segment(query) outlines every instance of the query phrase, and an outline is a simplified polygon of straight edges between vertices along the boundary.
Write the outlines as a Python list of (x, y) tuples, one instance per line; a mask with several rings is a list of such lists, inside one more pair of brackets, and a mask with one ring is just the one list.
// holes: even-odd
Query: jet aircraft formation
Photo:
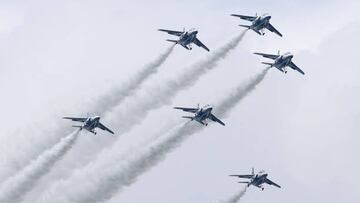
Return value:
[[(184, 27), (183, 31), (170, 30), (166, 29), (158, 29), (158, 30), (178, 37), (178, 39), (167, 39), (167, 41), (180, 45), (188, 50), (192, 50), (192, 43), (208, 51), (211, 50), (198, 39), (198, 30), (194, 29), (186, 30)], [(251, 25), (238, 25), (252, 30), (261, 36), (265, 35), (265, 29), (273, 32), (281, 37), (283, 36), (270, 22), (271, 16), (267, 14), (261, 15), (250, 16), (235, 14), (231, 14), (231, 16), (238, 17), (243, 20), (250, 21)], [(254, 54), (273, 60), (273, 62), (261, 62), (270, 67), (274, 67), (284, 73), (287, 73), (287, 67), (297, 71), (304, 75), (304, 71), (299, 68), (292, 60), (294, 55), (288, 52), (281, 55), (279, 51), (277, 54), (270, 54), (255, 52)], [(192, 116), (181, 116), (184, 118), (192, 120), (190, 121), (195, 121), (207, 127), (209, 120), (213, 121), (225, 126), (225, 123), (218, 118), (212, 113), (213, 107), (209, 105), (202, 107), (198, 105), (196, 108), (180, 107), (173, 107), (176, 109), (195, 114)], [(98, 133), (94, 130), (97, 128), (107, 131), (112, 134), (115, 133), (100, 122), (100, 116), (95, 116), (91, 117), (63, 117), (63, 119), (69, 119), (76, 122), (81, 122), (83, 125), (73, 125), (81, 130), (84, 129), (94, 134)], [(255, 175), (254, 168), (252, 168), (252, 173), (244, 175), (230, 175), (235, 177), (248, 179), (248, 181), (241, 181), (238, 183), (245, 183), (248, 187), (252, 185), (264, 190), (263, 184), (269, 184), (281, 188), (278, 184), (268, 179), (268, 175), (265, 171), (261, 171)]]

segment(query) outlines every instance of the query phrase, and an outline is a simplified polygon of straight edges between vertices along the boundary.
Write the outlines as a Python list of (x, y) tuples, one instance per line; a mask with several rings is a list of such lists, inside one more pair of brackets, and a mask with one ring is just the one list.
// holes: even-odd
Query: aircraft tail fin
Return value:
[(252, 175), (255, 175), (254, 168), (253, 166), (252, 169)]
[(166, 41), (173, 42), (177, 44), (179, 42), (176, 40), (167, 39)]
[(182, 118), (185, 118), (193, 120), (194, 118), (195, 117), (187, 116), (182, 116)]
[(241, 25), (241, 24), (238, 26), (244, 27), (248, 29), (251, 29), (251, 26), (247, 25)]

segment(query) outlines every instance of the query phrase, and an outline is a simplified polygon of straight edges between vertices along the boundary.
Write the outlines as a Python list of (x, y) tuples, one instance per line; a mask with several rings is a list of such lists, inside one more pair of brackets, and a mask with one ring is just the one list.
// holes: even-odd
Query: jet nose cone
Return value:
[(198, 34), (198, 31), (194, 31), (194, 34)]

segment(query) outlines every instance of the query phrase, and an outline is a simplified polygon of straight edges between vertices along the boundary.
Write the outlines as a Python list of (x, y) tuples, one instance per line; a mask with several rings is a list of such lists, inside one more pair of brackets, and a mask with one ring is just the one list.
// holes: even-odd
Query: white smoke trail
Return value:
[(258, 84), (263, 81), (269, 69), (270, 68), (266, 68), (258, 74), (254, 76), (254, 77), (250, 79), (244, 84), (240, 85), (233, 90), (228, 96), (217, 105), (215, 110), (215, 114), (221, 117), (226, 117), (229, 110), (230, 109), (234, 108), (238, 103), (240, 101), (255, 89)]
[(234, 195), (223, 201), (220, 202), (222, 203), (235, 203), (239, 202), (240, 198), (244, 196), (246, 192), (246, 187), (243, 188), (243, 189), (234, 194)]
[[(127, 82), (118, 87), (114, 87), (105, 94), (100, 96), (91, 103), (83, 106), (85, 106), (86, 109), (81, 110), (84, 112), (95, 112), (103, 114), (109, 113), (115, 106), (119, 104), (127, 97), (133, 94), (149, 77), (158, 72), (159, 67), (163, 64), (173, 51), (175, 45), (172, 45), (163, 53), (150, 63), (146, 65), (138, 72)], [(30, 160), (39, 155), (49, 146), (56, 144), (57, 140), (64, 135), (64, 130), (63, 126), (59, 127), (57, 124), (50, 129), (46, 130), (42, 134), (47, 135), (44, 139), (32, 144), (35, 146), (29, 151), (25, 153), (24, 152), (18, 153), (10, 153), (3, 156), (4, 152), (2, 152), (1, 157), (1, 164), (3, 165), (0, 169), (0, 182), (6, 178), (19, 171), (28, 164)], [(49, 133), (53, 133), (51, 137), (48, 136)]]
[[(133, 95), (127, 98), (118, 106), (114, 110), (106, 119), (106, 125), (116, 127), (114, 130), (118, 136), (130, 130), (135, 126), (141, 123), (150, 111), (168, 104), (171, 99), (175, 97), (177, 93), (193, 85), (200, 77), (216, 67), (219, 60), (225, 58), (231, 50), (234, 50), (246, 33), (243, 32), (213, 52), (210, 56), (190, 66), (189, 68), (182, 70), (183, 72), (168, 80), (156, 82), (150, 86), (144, 87)], [(82, 143), (78, 148), (81, 153), (72, 154), (71, 159), (66, 160), (68, 165), (75, 165), (87, 168), (86, 164), (93, 160), (95, 155), (97, 154), (107, 146), (114, 144), (114, 139), (104, 139), (100, 140), (88, 139), (86, 144)], [(96, 157), (106, 156), (108, 149), (106, 149)]]
[(132, 97), (127, 99), (112, 112), (110, 120), (114, 121), (113, 125), (118, 127), (117, 134), (120, 134), (128, 131), (141, 122), (146, 116), (149, 111), (161, 107), (170, 103), (171, 99), (175, 97), (179, 92), (193, 86), (200, 77), (204, 75), (209, 71), (217, 67), (219, 60), (225, 58), (231, 50), (235, 49), (244, 36), (246, 32), (246, 30), (218, 49), (212, 52), (212, 54), (203, 60), (199, 61), (183, 71), (184, 72), (166, 81), (161, 81), (157, 84), (138, 92)]
[(144, 66), (143, 69), (138, 72), (124, 84), (120, 85), (122, 86), (115, 87), (106, 94), (97, 99), (92, 108), (89, 108), (94, 112), (98, 112), (104, 114), (111, 112), (114, 107), (119, 104), (127, 97), (133, 94), (150, 76), (158, 72), (159, 67), (163, 64), (173, 51), (176, 44), (172, 45), (163, 53), (157, 58), (149, 64)]
[[(146, 172), (166, 158), (166, 155), (178, 147), (188, 138), (192, 135), (204, 129), (204, 127), (194, 122), (178, 125), (165, 136), (158, 139), (149, 146), (144, 146), (137, 151), (128, 153), (124, 160), (112, 155), (116, 154), (116, 149), (111, 150), (114, 154), (109, 153), (109, 157), (99, 157), (98, 161), (87, 166), (84, 170), (78, 171), (68, 180), (60, 181), (52, 185), (52, 187), (40, 198), (40, 202), (46, 202), (51, 201), (55, 203), (60, 203), (72, 201), (80, 203), (102, 202), (109, 199), (119, 191), (121, 191), (124, 187), (129, 186), (135, 182), (139, 176)], [(236, 88), (232, 94), (217, 105), (222, 109), (220, 113), (225, 116), (235, 105), (252, 91), (264, 78), (268, 69), (266, 69), (248, 82), (240, 88)], [(69, 186), (73, 186), (77, 184), (76, 188), (69, 189)], [(59, 191), (63, 192), (60, 194), (55, 194)]]
[(8, 178), (0, 187), (0, 202), (13, 203), (20, 202), (27, 192), (29, 192), (39, 180), (43, 176), (48, 172), (49, 172), (56, 162), (60, 160), (69, 150), (73, 145), (78, 138), (79, 130), (77, 130), (72, 133), (66, 137), (62, 138), (57, 144), (43, 153), (38, 157), (34, 160), (26, 167), (24, 169), (13, 176)]

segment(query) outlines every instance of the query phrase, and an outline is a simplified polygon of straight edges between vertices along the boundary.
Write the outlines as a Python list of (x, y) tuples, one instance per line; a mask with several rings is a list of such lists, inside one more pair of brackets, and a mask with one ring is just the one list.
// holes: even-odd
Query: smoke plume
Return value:
[[(225, 58), (231, 50), (234, 50), (246, 33), (243, 32), (219, 48), (214, 51), (204, 59), (183, 70), (181, 74), (179, 74), (172, 78), (164, 81), (155, 81), (149, 86), (144, 86), (132, 96), (125, 98), (123, 102), (118, 106), (105, 118), (107, 126), (116, 126), (114, 130), (118, 136), (130, 130), (141, 123), (151, 110), (164, 106), (170, 103), (171, 99), (175, 97), (179, 92), (194, 85), (197, 80), (203, 75), (217, 66), (219, 60)], [(95, 159), (94, 156), (106, 147), (114, 143), (114, 139), (104, 139), (100, 140), (88, 139), (86, 144), (83, 144), (77, 148), (82, 152), (73, 154), (72, 155), (71, 159), (67, 159), (69, 165), (75, 165), (72, 163), (76, 162), (76, 165), (86, 168), (86, 164)], [(106, 156), (108, 149), (106, 149), (97, 156), (98, 157)]]
[(223, 203), (235, 203), (239, 202), (239, 201), (241, 198), (242, 197), (245, 195), (246, 191), (246, 187), (243, 188), (243, 189), (234, 194), (234, 195), (223, 201), (220, 202)]
[[(167, 154), (171, 152), (178, 147), (188, 138), (192, 135), (204, 129), (204, 127), (194, 122), (189, 122), (176, 126), (164, 136), (159, 138), (149, 145), (140, 148), (127, 154), (123, 159), (109, 155), (108, 157), (99, 157), (98, 163), (96, 162), (89, 165), (84, 169), (75, 173), (70, 179), (58, 182), (51, 187), (50, 190), (46, 191), (40, 202), (46, 202), (50, 200), (55, 203), (66, 202), (75, 200), (80, 203), (99, 202), (109, 199), (119, 191), (136, 182), (137, 178), (158, 164), (165, 159)], [(233, 107), (253, 90), (263, 80), (268, 68), (255, 77), (245, 83), (234, 89), (233, 93), (219, 104), (221, 116), (227, 114)], [(77, 189), (73, 187), (69, 191), (68, 187), (78, 183)], [(57, 191), (62, 191), (62, 194), (54, 195)], [(117, 149), (112, 149), (114, 155)], [(90, 181), (88, 177), (92, 177)]]
[(158, 72), (159, 67), (163, 64), (173, 51), (176, 44), (172, 45), (163, 53), (157, 58), (149, 64), (144, 66), (143, 69), (138, 72), (124, 84), (120, 86), (115, 87), (106, 94), (97, 99), (93, 107), (89, 108), (94, 112), (98, 112), (102, 114), (106, 114), (110, 112), (113, 108), (119, 104), (127, 97), (133, 94), (150, 76)]
[(0, 202), (12, 203), (12, 202), (16, 203), (21, 201), (25, 194), (31, 190), (41, 177), (51, 170), (51, 169), (55, 164), (58, 161), (65, 155), (74, 144), (78, 137), (79, 130), (77, 130), (66, 137), (62, 138), (57, 144), (43, 153), (38, 157), (34, 160), (26, 167), (13, 176), (4, 181), (0, 187)]
[[(173, 50), (175, 45), (172, 45), (163, 53), (159, 56), (152, 62), (145, 66), (131, 78), (125, 83), (120, 86), (114, 87), (105, 94), (100, 96), (91, 103), (85, 106), (82, 110), (84, 112), (93, 112), (100, 113), (103, 115), (109, 113), (115, 106), (119, 104), (127, 97), (133, 94), (149, 77), (157, 72), (159, 68), (166, 60), (169, 57)], [(0, 168), (0, 181), (20, 170), (28, 164), (28, 161), (32, 159), (42, 153), (49, 146), (57, 143), (57, 139), (61, 138), (64, 134), (63, 126), (60, 127), (56, 124), (51, 128), (42, 132), (47, 136), (42, 140), (37, 141), (39, 142), (33, 143), (34, 147), (29, 149), (32, 151), (18, 153), (10, 153), (7, 155), (2, 157), (2, 164), (6, 166)], [(50, 137), (48, 136), (49, 132), (50, 133), (54, 134)]]

